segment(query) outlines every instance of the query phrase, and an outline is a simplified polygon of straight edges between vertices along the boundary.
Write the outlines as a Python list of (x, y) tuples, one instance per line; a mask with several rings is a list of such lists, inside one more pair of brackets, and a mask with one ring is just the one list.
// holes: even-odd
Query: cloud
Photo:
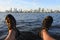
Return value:
[(59, 4), (60, 6), (60, 1), (58, 0), (0, 0), (0, 10), (5, 10), (11, 8), (16, 8), (20, 9), (18, 8), (23, 9), (27, 9), (25, 8), (30, 9), (34, 9), (39, 7), (44, 8), (55, 8), (53, 7), (58, 8), (60, 8)]

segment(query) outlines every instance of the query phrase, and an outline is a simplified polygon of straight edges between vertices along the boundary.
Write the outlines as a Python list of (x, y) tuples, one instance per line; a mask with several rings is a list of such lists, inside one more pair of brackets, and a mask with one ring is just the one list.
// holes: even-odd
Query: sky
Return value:
[(60, 0), (0, 0), (0, 11), (2, 11), (7, 10), (11, 8), (24, 9), (35, 9), (40, 7), (41, 8), (55, 9), (56, 9), (60, 10)]

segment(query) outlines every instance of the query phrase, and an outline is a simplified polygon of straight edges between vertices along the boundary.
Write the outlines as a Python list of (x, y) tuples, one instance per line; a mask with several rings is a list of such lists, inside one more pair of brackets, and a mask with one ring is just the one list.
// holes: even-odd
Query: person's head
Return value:
[(8, 29), (11, 29), (16, 27), (16, 21), (14, 17), (10, 14), (8, 14), (5, 19), (6, 23), (8, 27)]
[(49, 29), (49, 26), (50, 28), (53, 21), (53, 18), (51, 16), (47, 16), (43, 21), (42, 26)]

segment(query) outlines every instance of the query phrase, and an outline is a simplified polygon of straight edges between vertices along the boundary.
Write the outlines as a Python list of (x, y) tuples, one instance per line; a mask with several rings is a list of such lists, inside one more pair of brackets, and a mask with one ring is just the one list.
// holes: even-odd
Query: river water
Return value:
[(19, 30), (22, 31), (32, 31), (30, 32), (37, 33), (33, 31), (37, 28), (40, 28), (42, 26), (42, 22), (45, 17), (48, 16), (52, 16), (53, 17), (53, 21), (52, 26), (49, 30), (49, 33), (56, 35), (60, 35), (60, 13), (0, 13), (0, 39), (3, 39), (7, 36), (8, 30), (7, 26), (5, 22), (5, 18), (7, 14), (12, 14), (15, 18), (17, 22), (17, 25), (16, 25)]

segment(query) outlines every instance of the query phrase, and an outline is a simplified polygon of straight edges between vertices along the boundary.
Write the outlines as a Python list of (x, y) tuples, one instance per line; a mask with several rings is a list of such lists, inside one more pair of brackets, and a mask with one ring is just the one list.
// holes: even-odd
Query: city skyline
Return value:
[(60, 10), (60, 0), (0, 0), (0, 11), (10, 10), (8, 9), (12, 8), (23, 9), (32, 9), (43, 8), (54, 9), (55, 10), (56, 9)]

